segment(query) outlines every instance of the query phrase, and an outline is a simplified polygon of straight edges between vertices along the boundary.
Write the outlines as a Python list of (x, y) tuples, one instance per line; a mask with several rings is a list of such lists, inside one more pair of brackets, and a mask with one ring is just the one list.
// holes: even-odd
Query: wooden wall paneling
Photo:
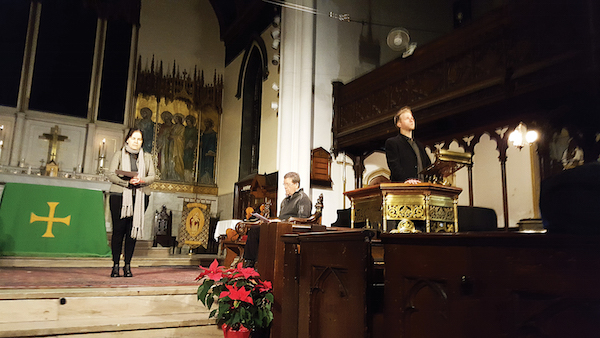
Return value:
[(312, 233), (302, 234), (297, 237), (300, 243), (299, 306), (298, 337), (368, 337), (371, 331), (369, 310), (366, 290), (370, 287), (372, 282), (371, 275), (372, 268), (371, 245), (370, 240), (372, 232), (357, 230), (353, 231), (335, 231), (324, 233)]
[(597, 237), (496, 232), (492, 233), (465, 233), (449, 235), (436, 234), (418, 235), (405, 235), (381, 234), (385, 255), (385, 317), (386, 331), (399, 330), (399, 337), (563, 337), (567, 336), (594, 337), (600, 329), (600, 324), (597, 320), (600, 310), (600, 291), (595, 285), (600, 267), (600, 252), (596, 249), (599, 244)]

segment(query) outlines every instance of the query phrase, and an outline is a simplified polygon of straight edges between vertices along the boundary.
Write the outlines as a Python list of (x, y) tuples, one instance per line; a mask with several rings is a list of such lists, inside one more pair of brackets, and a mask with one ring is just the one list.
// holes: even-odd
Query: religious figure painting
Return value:
[(204, 109), (207, 113), (203, 120), (203, 128), (201, 136), (201, 150), (200, 159), (199, 182), (205, 184), (214, 184), (215, 164), (217, 148), (217, 133), (215, 129), (214, 114), (210, 114), (211, 110), (211, 106), (205, 106)]
[(133, 124), (142, 130), (144, 141), (144, 151), (152, 153), (159, 180), (182, 184), (215, 186), (215, 181), (218, 135), (222, 109), (223, 77), (215, 71), (211, 82), (197, 66), (190, 72), (175, 63), (163, 68), (163, 61), (151, 58), (143, 69), (140, 55), (135, 88), (136, 96), (135, 114)]
[(187, 182), (194, 182), (195, 160), (197, 151), (196, 150), (198, 143), (198, 137), (197, 118), (192, 115), (187, 115), (185, 118), (184, 143), (183, 157), (184, 179)]
[(160, 180), (192, 184), (215, 185), (215, 163), (217, 152), (217, 135), (219, 116), (217, 109), (209, 103), (197, 110), (187, 102), (181, 100), (167, 101), (162, 99), (157, 102), (156, 98), (139, 96), (137, 101), (135, 126), (142, 130), (144, 141), (143, 147), (144, 151), (152, 153), (160, 176)]

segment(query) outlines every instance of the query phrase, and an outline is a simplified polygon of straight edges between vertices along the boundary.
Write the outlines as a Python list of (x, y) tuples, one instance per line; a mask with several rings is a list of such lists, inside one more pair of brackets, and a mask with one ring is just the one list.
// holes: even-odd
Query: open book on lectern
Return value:
[(465, 152), (456, 152), (443, 149), (438, 149), (435, 154), (436, 159), (432, 164), (420, 172), (422, 174), (429, 178), (428, 181), (432, 183), (436, 183), (445, 184), (445, 178), (451, 175), (460, 169), (467, 165), (472, 165), (472, 154)]

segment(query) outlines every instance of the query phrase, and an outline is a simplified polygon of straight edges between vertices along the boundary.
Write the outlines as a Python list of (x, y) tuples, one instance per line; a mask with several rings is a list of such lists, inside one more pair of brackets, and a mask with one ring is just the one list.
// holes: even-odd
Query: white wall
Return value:
[(280, 106), (279, 96), (279, 92), (273, 89), (273, 83), (280, 87), (280, 78), (279, 65), (275, 65), (271, 62), (273, 55), (280, 52), (280, 48), (275, 50), (271, 47), (273, 40), (271, 33), (275, 28), (271, 26), (260, 35), (266, 44), (269, 76), (263, 83), (262, 94), (262, 104), (259, 157), (259, 161), (258, 172), (262, 174), (274, 172), (278, 170), (277, 163), (277, 149), (279, 114), (279, 109), (275, 110), (270, 106), (273, 102)]
[(243, 56), (239, 56), (226, 67), (224, 73), (223, 110), (221, 118), (221, 129), (219, 133), (218, 147), (217, 184), (219, 188), (219, 195), (232, 194), (234, 189), (234, 185), (238, 180), (241, 134), (242, 100), (235, 98), (238, 78)]
[[(468, 168), (464, 167), (464, 168), (458, 170), (453, 176), (454, 181), (454, 185), (463, 189), (462, 193), (459, 196), (458, 205), (467, 206), (469, 205), (468, 177)], [(455, 140), (450, 144), (449, 149), (450, 151), (465, 152), (465, 151), (462, 147), (461, 148)]]
[(218, 20), (208, 0), (186, 0), (182, 1), (144, 0), (141, 6), (141, 11), (138, 52), (142, 57), (142, 68), (150, 64), (153, 56), (158, 67), (158, 61), (163, 61), (163, 68), (166, 73), (171, 73), (173, 68), (173, 62), (176, 61), (180, 72), (187, 70), (188, 74), (193, 75), (194, 67), (198, 66), (198, 74), (204, 69), (205, 77), (211, 83), (215, 69), (219, 75), (223, 73), (225, 51), (224, 44), (220, 40)]

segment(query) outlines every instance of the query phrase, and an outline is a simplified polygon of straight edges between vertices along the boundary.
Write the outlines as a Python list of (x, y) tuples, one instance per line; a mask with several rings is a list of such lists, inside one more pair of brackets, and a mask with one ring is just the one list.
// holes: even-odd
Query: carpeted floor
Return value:
[(141, 286), (164, 286), (197, 285), (195, 278), (200, 274), (200, 268), (193, 266), (180, 267), (176, 266), (167, 266), (163, 267), (142, 267), (132, 268), (133, 278), (110, 278), (111, 268), (41, 268), (37, 267), (31, 268), (0, 268), (0, 289), (13, 288), (52, 288), (75, 287), (118, 287)]

